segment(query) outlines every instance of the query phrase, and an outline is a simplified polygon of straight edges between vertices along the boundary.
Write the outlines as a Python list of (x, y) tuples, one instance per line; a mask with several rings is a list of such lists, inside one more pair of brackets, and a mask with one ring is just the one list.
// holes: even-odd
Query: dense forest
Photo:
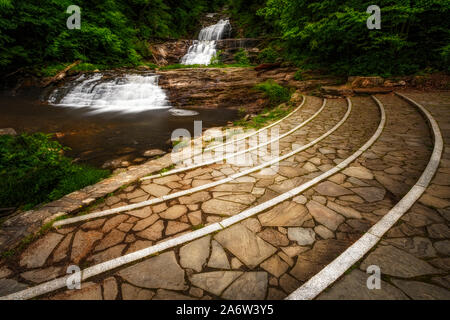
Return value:
[[(378, 0), (377, 5), (381, 7), (382, 26), (380, 30), (368, 30), (366, 24), (369, 15), (365, 10), (374, 1), (350, 0), (211, 0), (22, 0), (0, 0), (0, 66), (5, 74), (23, 67), (40, 68), (54, 64), (79, 60), (88, 63), (110, 67), (121, 65), (135, 66), (151, 58), (147, 42), (157, 39), (193, 37), (200, 27), (199, 20), (204, 14), (221, 10), (229, 14), (234, 24), (244, 31), (243, 36), (276, 39), (267, 44), (284, 60), (295, 64), (300, 68), (324, 68), (334, 73), (345, 74), (380, 74), (384, 75), (409, 74), (420, 72), (449, 71), (450, 59), (450, 2), (446, 0)], [(70, 30), (66, 28), (67, 7), (74, 4), (81, 8), (81, 30)]]

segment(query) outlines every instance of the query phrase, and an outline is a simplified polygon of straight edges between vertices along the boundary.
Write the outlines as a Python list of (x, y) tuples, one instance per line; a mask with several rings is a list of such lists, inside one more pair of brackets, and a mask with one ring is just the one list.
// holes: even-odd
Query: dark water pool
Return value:
[(194, 120), (201, 120), (204, 128), (220, 126), (238, 118), (237, 111), (224, 109), (214, 110), (195, 110), (200, 114), (193, 116), (175, 116), (167, 109), (154, 110), (138, 113), (127, 114), (110, 112), (98, 114), (91, 114), (91, 110), (87, 108), (74, 108), (53, 106), (42, 102), (36, 98), (23, 95), (14, 97), (2, 95), (0, 99), (0, 128), (13, 128), (20, 133), (24, 132), (31, 133), (36, 132), (57, 133), (57, 139), (62, 145), (72, 148), (65, 154), (73, 158), (78, 158), (80, 162), (88, 163), (98, 167), (107, 161), (128, 155), (131, 159), (141, 156), (144, 151), (155, 148), (166, 150), (170, 147), (166, 142), (170, 139), (172, 131), (178, 128), (185, 128), (193, 134)]

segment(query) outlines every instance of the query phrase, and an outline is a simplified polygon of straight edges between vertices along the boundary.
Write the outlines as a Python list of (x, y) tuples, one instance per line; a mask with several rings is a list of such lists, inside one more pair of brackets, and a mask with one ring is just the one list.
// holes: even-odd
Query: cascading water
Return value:
[(200, 32), (199, 36), (199, 40), (195, 40), (192, 46), (188, 49), (188, 53), (182, 58), (181, 63), (187, 65), (192, 65), (196, 64), (203, 65), (209, 65), (213, 57), (217, 52), (216, 48), (217, 40), (222, 39), (229, 34), (231, 30), (231, 26), (228, 20), (220, 20), (217, 24), (204, 28)]
[(109, 77), (101, 73), (96, 74), (87, 76), (83, 75), (75, 81), (70, 83), (64, 87), (55, 90), (50, 96), (49, 101), (52, 105), (80, 108), (86, 107), (92, 108), (94, 113), (110, 112), (134, 113), (157, 109), (166, 109), (170, 107), (166, 94), (158, 85), (158, 76), (151, 74), (132, 74)]

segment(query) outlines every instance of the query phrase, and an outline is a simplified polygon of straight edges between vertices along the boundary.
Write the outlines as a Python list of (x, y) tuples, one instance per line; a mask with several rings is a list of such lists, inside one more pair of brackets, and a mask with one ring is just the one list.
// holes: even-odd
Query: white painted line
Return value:
[(318, 138), (305, 145), (298, 148), (290, 152), (285, 155), (259, 165), (247, 170), (231, 175), (227, 178), (203, 185), (186, 190), (166, 195), (162, 197), (149, 200), (134, 204), (97, 212), (76, 217), (58, 221), (53, 224), (54, 227), (58, 227), (75, 223), (119, 213), (133, 210), (147, 206), (152, 205), (183, 196), (204, 190), (209, 189), (222, 184), (230, 182), (238, 178), (260, 170), (264, 168), (272, 165), (289, 158), (296, 154), (305, 150), (316, 144), (330, 135), (335, 131), (346, 121), (350, 114), (352, 109), (352, 104), (350, 99), (347, 99), (348, 105), (347, 111), (343, 118), (331, 129)]
[[(419, 109), (425, 116), (431, 127), (434, 138), (434, 149), (429, 163), (425, 170), (418, 181), (396, 206), (393, 207), (390, 211), (356, 242), (317, 274), (310, 279), (303, 285), (286, 298), (288, 300), (310, 300), (315, 298), (338, 279), (352, 266), (356, 263), (380, 241), (383, 236), (414, 204), (423, 194), (434, 176), (438, 168), (439, 160), (441, 159), (443, 147), (443, 139), (437, 123), (430, 113), (421, 105), (409, 98), (401, 94), (395, 93), (399, 96), (403, 98)], [(374, 98), (381, 107), (379, 100), (374, 97)]]
[[(325, 107), (326, 103), (326, 99), (324, 99), (323, 103), (320, 109), (311, 117), (286, 133), (273, 139), (269, 141), (255, 146), (238, 152), (232, 153), (226, 156), (219, 157), (203, 162), (189, 166), (175, 169), (169, 171), (154, 175), (141, 178), (140, 180), (143, 181), (151, 180), (178, 173), (209, 165), (232, 158), (236, 157), (243, 154), (259, 149), (283, 138), (289, 135), (298, 130), (310, 122), (315, 118), (322, 112)], [(237, 139), (225, 144), (227, 145), (244, 139)], [(304, 98), (302, 103), (298, 109), (302, 107), (306, 100), (306, 98)], [(202, 154), (202, 152), (192, 155), (192, 158)], [(205, 148), (204, 152), (208, 151)]]
[[(323, 180), (342, 170), (337, 166), (326, 172), (307, 183), (268, 201), (244, 211), (235, 216), (226, 219), (218, 223), (215, 223), (199, 230), (168, 240), (162, 242), (156, 245), (105, 262), (88, 268), (82, 271), (82, 277), (83, 281), (100, 274), (139, 260), (150, 256), (151, 255), (194, 240), (226, 228), (226, 227), (244, 220), (295, 196)], [(0, 300), (17, 300), (30, 299), (65, 287), (64, 277), (21, 291), (0, 298)], [(380, 105), (382, 117), (380, 124), (376, 132), (369, 141), (373, 142), (377, 139), (381, 132), (379, 129), (384, 127), (385, 120), (383, 107)], [(341, 120), (342, 124), (349, 116), (352, 106), (351, 100), (347, 97), (348, 105), (348, 110), (345, 117)], [(360, 154), (359, 150), (349, 158), (355, 159), (355, 154)], [(366, 142), (366, 148), (371, 147)]]

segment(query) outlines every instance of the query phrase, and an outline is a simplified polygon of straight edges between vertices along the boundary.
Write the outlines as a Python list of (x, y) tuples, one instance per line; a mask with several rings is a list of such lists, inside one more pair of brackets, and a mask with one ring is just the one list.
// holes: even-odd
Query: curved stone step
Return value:
[[(322, 106), (313, 115), (292, 128), (288, 131), (267, 141), (245, 149), (240, 151), (227, 152), (227, 155), (214, 157), (206, 152), (225, 147), (231, 144), (237, 144), (241, 141), (248, 139), (250, 137), (267, 130), (273, 126), (268, 126), (263, 130), (259, 130), (249, 135), (215, 146), (210, 148), (206, 148), (201, 152), (195, 154), (191, 157), (184, 157), (190, 159), (200, 155), (208, 159), (208, 160), (189, 166), (183, 166), (162, 173), (141, 178), (140, 180), (143, 181), (158, 179), (162, 177), (171, 175), (191, 170), (216, 163), (248, 153), (257, 150), (282, 139), (303, 127), (319, 115), (324, 109), (326, 104), (326, 100), (324, 100)], [(306, 101), (306, 96), (303, 101), (299, 108), (301, 108)], [(272, 125), (279, 125), (279, 122)], [(224, 152), (222, 149), (220, 153)], [(175, 153), (174, 157), (177, 157)]]
[[(215, 223), (202, 229), (184, 235), (170, 240), (167, 240), (155, 246), (129, 254), (120, 258), (109, 261), (84, 270), (83, 277), (87, 279), (105, 271), (105, 269), (114, 268), (124, 264), (145, 257), (154, 252), (158, 252), (165, 249), (182, 244), (208, 234), (212, 232), (224, 229), (228, 230), (226, 226), (237, 222), (239, 219), (247, 221), (249, 216), (257, 214), (263, 210), (269, 209), (275, 205), (295, 196), (296, 194), (304, 191), (323, 179), (331, 176), (343, 168), (344, 164), (349, 161), (344, 160), (341, 164), (313, 179), (309, 182), (268, 201), (265, 202), (241, 213), (237, 216), (228, 219), (219, 224)], [(25, 298), (38, 292), (42, 293), (53, 290), (57, 287), (64, 287), (64, 282), (60, 278), (51, 282), (37, 286), (25, 293), (14, 296)], [(249, 239), (252, 239), (263, 244), (264, 240), (257, 240), (261, 237), (254, 235), (248, 235)], [(362, 151), (355, 145), (357, 152), (347, 160), (359, 155)], [(330, 137), (328, 144), (336, 144), (336, 138)], [(255, 276), (261, 279), (261, 272), (257, 274), (247, 275), (251, 278)], [(352, 120), (352, 125), (357, 125), (359, 120), (357, 117)], [(173, 259), (165, 254), (165, 258), (173, 261)], [(368, 143), (373, 143), (375, 138), (371, 138)], [(241, 227), (241, 232), (248, 233), (246, 227), (243, 231)], [(373, 117), (368, 117), (370, 121), (374, 121)], [(246, 283), (245, 278), (239, 281)], [(381, 129), (379, 128), (377, 132), (378, 135)], [(345, 141), (346, 137), (340, 138)], [(295, 201), (302, 201), (300, 198)], [(183, 262), (184, 265), (190, 262)], [(253, 262), (245, 261), (250, 264)]]
[[(330, 135), (342, 125), (350, 112), (350, 103), (347, 112), (339, 122), (339, 126), (335, 126), (314, 140), (304, 145), (297, 145), (294, 143), (290, 143), (288, 148), (294, 149), (286, 154), (240, 172), (234, 173), (225, 178), (218, 177), (216, 181), (208, 181), (207, 183), (196, 186), (192, 184), (191, 188), (183, 190), (170, 189), (159, 185), (152, 184), (148, 186), (144, 186), (143, 189), (147, 189), (151, 188), (156, 190), (150, 190), (157, 197), (152, 199), (111, 209), (101, 211), (87, 214), (76, 217), (58, 221), (53, 226), (59, 227), (88, 220), (107, 216), (151, 206), (182, 197), (192, 196), (195, 192), (202, 201), (210, 200), (203, 195), (198, 193), (205, 190), (214, 188), (213, 191), (222, 192), (229, 192), (235, 190), (234, 186), (219, 187), (228, 183), (238, 183), (240, 178), (244, 179), (248, 175), (275, 164), (310, 148)], [(319, 114), (327, 120), (336, 110), (327, 110), (328, 114)], [(229, 215), (240, 207), (235, 205), (228, 214)], [(180, 177), (174, 181), (166, 180), (172, 182), (181, 181)], [(187, 204), (193, 201), (187, 200), (187, 202), (179, 204)], [(222, 171), (229, 168), (224, 165)], [(190, 172), (183, 178), (190, 177)], [(203, 169), (200, 174), (206, 173)], [(157, 192), (165, 193), (165, 195), (159, 194)], [(317, 117), (314, 121), (320, 121)], [(311, 122), (309, 125), (312, 126)]]
[[(395, 166), (396, 170), (384, 169), (389, 171), (390, 177), (382, 177), (380, 181), (388, 189), (402, 199), (391, 208), (379, 212), (383, 216), (360, 237), (348, 248), (300, 287), (289, 295), (288, 299), (297, 300), (314, 299), (327, 288), (331, 286), (331, 290), (319, 297), (323, 299), (408, 299), (403, 290), (411, 297), (423, 298), (432, 296), (449, 299), (450, 293), (444, 289), (420, 282), (397, 280), (393, 280), (393, 285), (383, 281), (381, 290), (368, 290), (366, 283), (368, 276), (359, 270), (354, 270), (335, 285), (332, 284), (356, 263), (363, 258), (402, 217), (412, 208), (408, 221), (419, 215), (426, 215), (415, 222), (416, 226), (422, 225), (424, 218), (436, 222), (439, 217), (415, 205), (427, 188), (439, 165), (443, 148), (443, 140), (437, 123), (430, 113), (421, 105), (404, 95), (396, 93), (417, 109), (429, 124), (434, 140), (433, 150), (425, 169), (412, 187), (410, 181), (394, 181), (391, 177), (400, 174), (400, 170), (408, 169), (408, 166)], [(429, 239), (421, 237), (412, 239), (409, 243), (407, 238), (398, 237), (404, 233), (398, 229), (396, 235), (392, 234), (396, 239), (386, 242), (366, 258), (360, 266), (364, 272), (369, 265), (381, 266), (381, 272), (402, 279), (437, 274), (445, 275), (449, 273), (441, 270), (419, 259), (425, 257), (432, 257), (434, 250)], [(424, 153), (424, 146), (418, 145), (416, 138), (409, 136), (410, 141), (407, 145)], [(410, 226), (407, 232), (411, 235), (420, 230)], [(406, 122), (402, 119), (405, 127), (418, 124)], [(400, 126), (402, 121), (395, 121), (391, 126)], [(400, 149), (392, 149), (398, 156)], [(425, 295), (415, 295), (418, 291), (422, 291)], [(406, 189), (401, 187), (402, 182), (407, 185)]]

